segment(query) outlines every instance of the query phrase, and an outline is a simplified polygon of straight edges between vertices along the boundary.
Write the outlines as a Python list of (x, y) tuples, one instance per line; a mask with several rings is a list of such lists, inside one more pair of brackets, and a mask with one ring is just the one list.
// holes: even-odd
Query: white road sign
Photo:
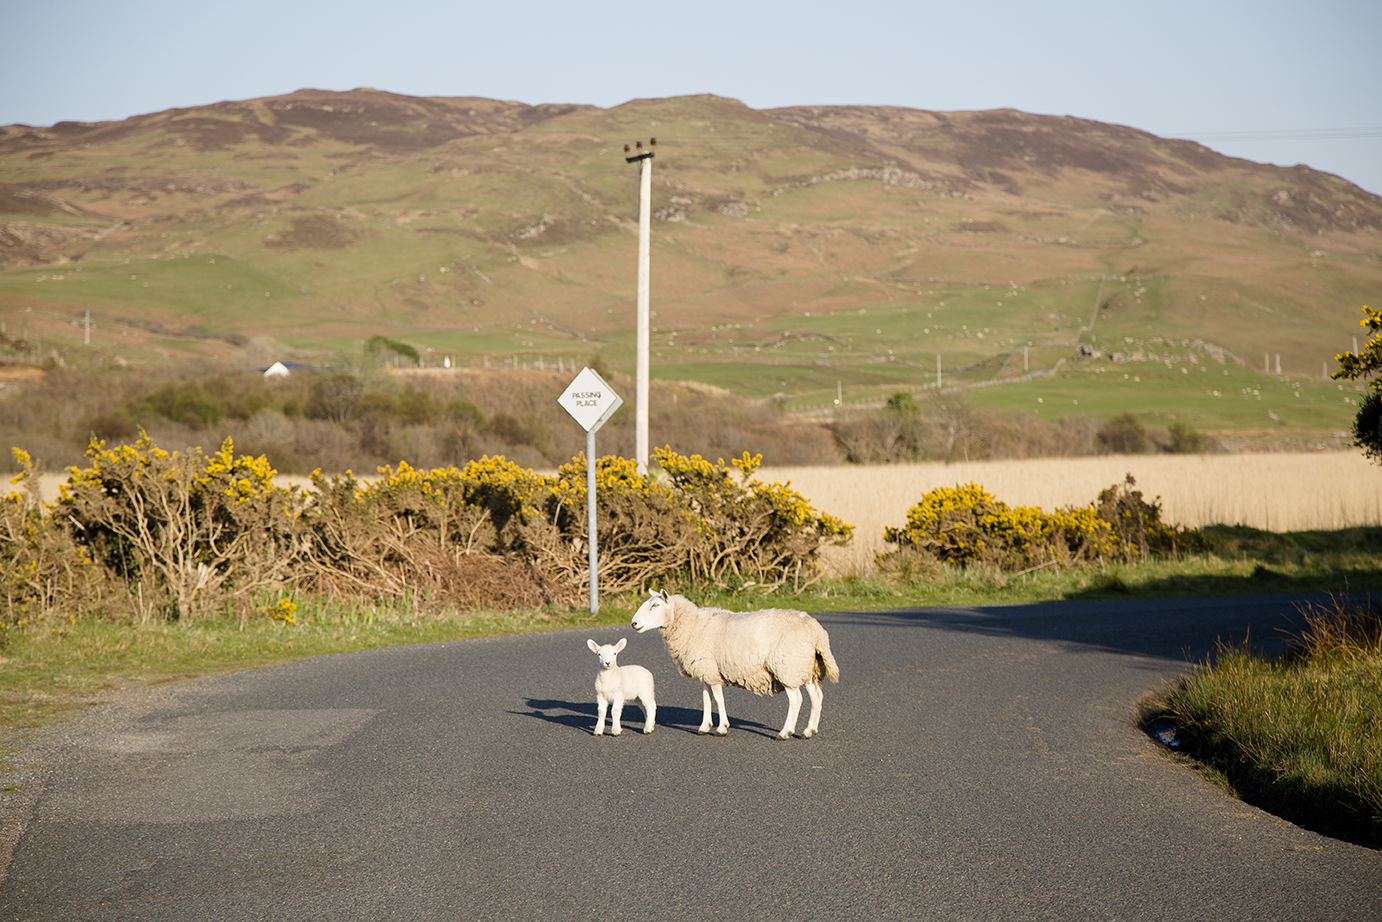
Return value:
[(588, 432), (597, 431), (622, 405), (622, 398), (594, 371), (587, 367), (578, 374), (558, 400), (559, 404)]

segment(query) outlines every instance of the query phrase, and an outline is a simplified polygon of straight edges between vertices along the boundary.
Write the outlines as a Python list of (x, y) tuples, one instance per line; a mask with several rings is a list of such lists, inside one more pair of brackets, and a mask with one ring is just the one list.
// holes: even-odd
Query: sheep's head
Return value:
[(615, 645), (599, 645), (592, 639), (588, 639), (587, 643), (590, 650), (598, 656), (602, 668), (607, 669), (616, 664), (617, 654), (626, 647), (626, 638), (621, 638)]
[(671, 622), (673, 615), (673, 610), (669, 594), (664, 590), (660, 591), (650, 590), (650, 598), (644, 601), (633, 617), (631, 623), (632, 628), (640, 633), (667, 626)]

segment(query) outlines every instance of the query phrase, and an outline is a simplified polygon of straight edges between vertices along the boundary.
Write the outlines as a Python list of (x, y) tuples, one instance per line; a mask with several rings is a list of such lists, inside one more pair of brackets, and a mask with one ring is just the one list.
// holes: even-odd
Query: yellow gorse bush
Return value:
[(181, 618), (196, 617), (216, 598), (228, 594), (242, 596), (282, 582), (289, 576), (296, 547), (295, 515), (299, 504), (298, 494), (272, 485), (273, 470), (263, 458), (235, 457), (230, 439), (208, 458), (198, 450), (182, 453), (159, 449), (145, 433), (133, 444), (110, 449), (94, 438), (87, 451), (88, 468), (69, 468), (69, 480), (61, 488), (57, 506), (63, 521), (71, 525), (72, 537), (128, 587), (142, 615), (150, 617), (162, 612)]
[(1161, 521), (1159, 503), (1145, 503), (1130, 474), (1124, 483), (1102, 491), (1097, 502), (1085, 507), (1068, 507), (1049, 514), (1036, 507), (1008, 506), (977, 484), (938, 488), (923, 495), (908, 511), (906, 526), (884, 530), (884, 540), (899, 547), (925, 551), (943, 561), (963, 565), (982, 563), (1013, 570), (1085, 560), (1146, 558), (1149, 554), (1202, 549), (1204, 542), (1197, 532), (1176, 528)]
[[(110, 588), (101, 569), (94, 565), (86, 549), (74, 542), (61, 523), (44, 514), (38, 490), (38, 472), (29, 453), (15, 447), (11, 452), (23, 471), (11, 481), (25, 489), (0, 497), (0, 626), (39, 623), (73, 617), (73, 612), (90, 613), (103, 611)], [(0, 630), (0, 646), (5, 634)]]
[[(84, 594), (95, 600), (113, 595), (143, 618), (192, 618), (222, 606), (293, 622), (293, 603), (283, 594), (296, 588), (385, 599), (452, 604), (529, 606), (577, 598), (588, 576), (585, 460), (577, 457), (552, 476), (541, 475), (499, 457), (486, 457), (459, 468), (417, 469), (403, 461), (366, 483), (350, 472), (330, 477), (314, 471), (310, 493), (278, 487), (266, 458), (236, 455), (229, 439), (215, 453), (165, 451), (143, 433), (135, 443), (111, 448), (93, 439), (83, 468), (74, 467), (48, 515), (33, 489), (0, 502), (0, 528), (7, 539), (0, 557), (0, 597), (7, 623), (31, 620)], [(660, 449), (661, 475), (641, 476), (628, 458), (599, 458), (596, 471), (601, 584), (614, 591), (674, 580), (706, 580), (723, 585), (804, 585), (818, 578), (820, 549), (850, 540), (851, 526), (819, 511), (788, 485), (753, 480), (762, 457), (746, 453), (728, 465)], [(16, 452), (28, 478), (38, 477), (28, 456)]]

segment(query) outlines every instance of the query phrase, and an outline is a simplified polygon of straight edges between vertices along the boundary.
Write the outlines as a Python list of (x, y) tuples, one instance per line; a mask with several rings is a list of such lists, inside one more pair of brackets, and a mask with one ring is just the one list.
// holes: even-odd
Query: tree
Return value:
[(1336, 380), (1353, 380), (1369, 377), (1368, 392), (1362, 401), (1355, 417), (1353, 436), (1354, 444), (1363, 450), (1365, 457), (1382, 464), (1382, 377), (1377, 376), (1382, 373), (1382, 311), (1374, 310), (1365, 305), (1361, 308), (1365, 316), (1359, 324), (1369, 331), (1369, 339), (1359, 353), (1347, 352), (1335, 356), (1341, 368), (1330, 376)]
[(422, 365), (420, 356), (416, 348), (410, 345), (390, 339), (381, 335), (375, 335), (367, 341), (364, 350), (366, 354), (374, 354), (382, 352), (392, 352), (396, 358), (407, 358), (413, 365), (418, 366)]
[(1215, 450), (1217, 442), (1183, 422), (1172, 422), (1168, 428), (1169, 443), (1166, 448), (1172, 454), (1206, 453)]
[(1134, 414), (1125, 412), (1109, 419), (1100, 429), (1098, 433), (1099, 442), (1106, 452), (1116, 454), (1145, 454), (1152, 450), (1152, 443), (1143, 426)]

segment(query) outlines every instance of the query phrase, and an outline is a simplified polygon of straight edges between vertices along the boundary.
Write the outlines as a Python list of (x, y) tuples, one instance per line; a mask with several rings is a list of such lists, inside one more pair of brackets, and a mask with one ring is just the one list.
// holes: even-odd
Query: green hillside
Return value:
[[(613, 368), (631, 369), (638, 172), (624, 162), (623, 144), (656, 136), (652, 288), (655, 377), (699, 381), (806, 410), (831, 405), (840, 391), (859, 401), (933, 383), (938, 353), (949, 382), (1012, 381), (1061, 363), (1060, 375), (974, 391), (975, 402), (1011, 410), (1188, 413), (1205, 429), (1342, 429), (1353, 411), (1323, 374), (1358, 331), (1359, 306), (1377, 301), (1382, 274), (1382, 200), (1328, 173), (1260, 165), (1126, 127), (1008, 110), (942, 113), (879, 107), (800, 107), (761, 111), (715, 96), (632, 101), (614, 108), (306, 90), (284, 96), (179, 109), (111, 123), (0, 127), (0, 317), (9, 354), (57, 353), (68, 364), (144, 363), (182, 356), (251, 363), (356, 350), (374, 334), (412, 344), (429, 363), (582, 362), (598, 351)], [(1250, 390), (1284, 388), (1269, 417)]]

